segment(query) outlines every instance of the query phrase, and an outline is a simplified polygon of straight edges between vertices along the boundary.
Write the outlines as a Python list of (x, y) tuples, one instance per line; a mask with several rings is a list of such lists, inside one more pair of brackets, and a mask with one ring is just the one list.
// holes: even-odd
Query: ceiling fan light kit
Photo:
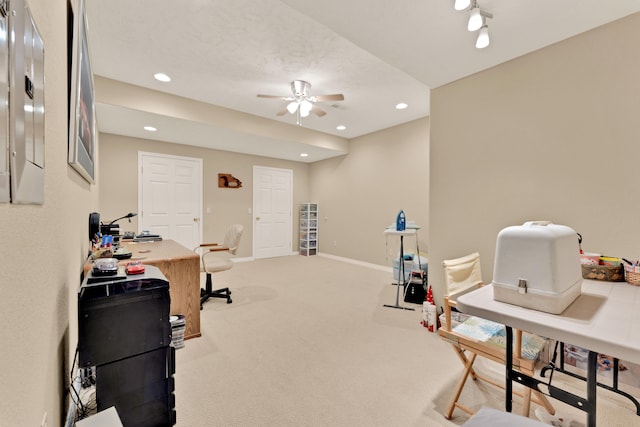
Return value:
[(290, 114), (294, 114), (296, 111), (298, 107), (298, 103), (294, 101), (293, 101), (289, 103), (286, 108)]
[(293, 80), (290, 85), (292, 94), (287, 96), (267, 95), (258, 94), (257, 97), (266, 98), (280, 99), (288, 102), (285, 109), (277, 113), (278, 117), (288, 113), (297, 115), (297, 124), (301, 126), (301, 119), (309, 116), (312, 112), (320, 118), (327, 113), (314, 104), (318, 102), (331, 101), (341, 101), (345, 99), (343, 94), (320, 95), (312, 96), (310, 93), (311, 84), (303, 80)]
[(485, 20), (489, 18), (493, 18), (492, 14), (482, 10), (476, 0), (455, 0), (454, 9), (458, 11), (465, 11), (470, 10), (470, 14), (467, 26), (468, 31), (474, 32), (478, 30), (478, 34), (475, 46), (479, 49), (487, 47), (490, 43), (487, 21)]

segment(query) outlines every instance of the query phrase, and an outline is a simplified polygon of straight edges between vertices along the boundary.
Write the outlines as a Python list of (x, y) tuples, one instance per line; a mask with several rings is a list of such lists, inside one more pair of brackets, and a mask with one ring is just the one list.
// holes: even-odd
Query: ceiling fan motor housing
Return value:
[(309, 97), (310, 89), (311, 85), (308, 82), (300, 80), (294, 80), (291, 84), (291, 89), (293, 93), (296, 98), (305, 98)]

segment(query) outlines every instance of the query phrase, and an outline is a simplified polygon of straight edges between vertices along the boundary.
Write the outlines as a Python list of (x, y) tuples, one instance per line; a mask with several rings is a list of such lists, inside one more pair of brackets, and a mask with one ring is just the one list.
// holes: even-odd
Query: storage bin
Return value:
[[(408, 282), (410, 278), (411, 274), (413, 270), (417, 271), (421, 269), (427, 274), (428, 270), (428, 261), (426, 257), (420, 256), (419, 257), (411, 254), (407, 254), (413, 258), (411, 259), (404, 259), (404, 283)], [(394, 283), (399, 283), (401, 278), (400, 271), (400, 266), (399, 257), (392, 260), (393, 272), (393, 277)]]
[(531, 221), (519, 226), (511, 226), (500, 231), (497, 238), (493, 284), (493, 299), (500, 301), (555, 314), (559, 314), (581, 294), (582, 276), (577, 232), (567, 226), (554, 224), (547, 221)]
[(634, 264), (634, 265), (624, 265), (625, 273), (625, 278), (626, 282), (632, 285), (636, 286), (640, 286), (640, 267)]
[(400, 264), (399, 259), (394, 259), (392, 263), (393, 263), (393, 279), (394, 283), (405, 283), (409, 281), (410, 276), (413, 266), (413, 260), (404, 260), (404, 281), (401, 280)]
[(603, 281), (618, 282), (626, 280), (623, 266), (591, 265), (581, 264), (582, 277), (586, 279)]

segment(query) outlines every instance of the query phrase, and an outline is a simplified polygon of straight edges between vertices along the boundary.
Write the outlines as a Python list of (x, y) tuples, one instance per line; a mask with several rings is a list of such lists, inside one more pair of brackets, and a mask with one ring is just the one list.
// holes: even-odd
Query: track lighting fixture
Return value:
[(465, 10), (470, 10), (470, 13), (467, 27), (468, 31), (474, 32), (479, 30), (476, 42), (476, 48), (482, 49), (488, 46), (490, 42), (489, 38), (488, 27), (486, 20), (488, 18), (493, 18), (493, 15), (481, 9), (476, 0), (455, 0), (454, 7), (455, 9), (460, 11)]

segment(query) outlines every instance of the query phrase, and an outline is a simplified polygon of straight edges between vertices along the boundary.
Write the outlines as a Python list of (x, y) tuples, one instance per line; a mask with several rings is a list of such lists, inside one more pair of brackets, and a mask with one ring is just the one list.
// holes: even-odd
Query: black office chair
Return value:
[(200, 298), (200, 310), (202, 306), (209, 298), (225, 298), (228, 304), (232, 303), (231, 292), (228, 287), (219, 289), (212, 289), (212, 273), (228, 270), (232, 268), (234, 263), (231, 260), (231, 256), (236, 254), (237, 250), (244, 227), (238, 223), (230, 227), (226, 232), (223, 245), (216, 243), (203, 243), (194, 249), (201, 257), (201, 271), (206, 273), (206, 282), (204, 290), (201, 287)]

